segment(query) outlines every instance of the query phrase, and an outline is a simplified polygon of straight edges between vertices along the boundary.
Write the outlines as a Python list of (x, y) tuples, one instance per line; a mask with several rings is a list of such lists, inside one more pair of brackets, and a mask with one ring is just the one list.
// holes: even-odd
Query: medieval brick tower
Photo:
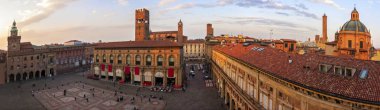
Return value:
[(328, 41), (327, 32), (327, 17), (325, 13), (323, 16), (323, 27), (322, 25), (323, 29), (321, 42), (323, 43), (326, 43)]
[(144, 9), (137, 9), (135, 13), (135, 41), (149, 40), (150, 31), (149, 22), (150, 24), (149, 15), (149, 11), (147, 9), (143, 8)]
[(206, 29), (207, 33), (207, 36), (214, 36), (214, 31), (213, 33), (214, 30), (212, 26), (212, 24), (207, 24), (207, 31)]

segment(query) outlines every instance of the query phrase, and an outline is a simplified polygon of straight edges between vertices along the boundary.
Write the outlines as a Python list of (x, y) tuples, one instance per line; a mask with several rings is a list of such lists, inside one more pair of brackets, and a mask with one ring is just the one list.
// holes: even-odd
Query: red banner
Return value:
[(105, 71), (105, 65), (103, 64), (101, 64), (101, 71)]
[(174, 77), (174, 69), (173, 68), (169, 68), (168, 71), (168, 77)]
[(108, 65), (108, 72), (112, 72), (112, 65)]
[(124, 73), (128, 75), (129, 73), (130, 75), (130, 67), (128, 66), (126, 66), (124, 72)]
[(135, 67), (135, 75), (139, 75), (139, 67)]

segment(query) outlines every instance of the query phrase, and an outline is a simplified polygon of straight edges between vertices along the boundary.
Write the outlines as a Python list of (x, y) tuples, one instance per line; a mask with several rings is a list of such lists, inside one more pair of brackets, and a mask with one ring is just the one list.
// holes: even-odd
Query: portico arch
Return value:
[(15, 81), (15, 77), (14, 74), (10, 74), (9, 77), (9, 82), (14, 82)]
[(47, 71), (43, 70), (41, 72), (41, 77), (46, 77), (46, 72)]
[(25, 71), (22, 75), (22, 80), (27, 80), (27, 75), (28, 75)]
[(21, 79), (21, 74), (19, 72), (16, 76), (16, 81), (20, 81)]
[(28, 79), (33, 79), (34, 77), (33, 71), (31, 71), (30, 73), (29, 71)]
[(122, 79), (122, 75), (124, 74), (122, 70), (121, 69), (117, 69), (116, 72), (116, 80), (118, 81)]
[(51, 68), (49, 71), (50, 76), (54, 76), (55, 75), (54, 68)]
[(35, 78), (40, 78), (40, 71), (36, 71), (35, 76)]
[(152, 72), (150, 71), (146, 71), (144, 74), (144, 86), (151, 86), (152, 84)]
[(163, 86), (164, 81), (163, 77), (164, 79), (164, 73), (162, 72), (156, 72), (155, 75), (155, 86)]

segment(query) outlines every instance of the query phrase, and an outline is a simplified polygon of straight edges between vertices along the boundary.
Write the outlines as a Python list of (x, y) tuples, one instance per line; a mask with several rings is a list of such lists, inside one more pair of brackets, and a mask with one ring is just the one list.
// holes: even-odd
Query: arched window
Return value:
[(163, 66), (163, 58), (160, 54), (157, 58), (157, 66)]
[(99, 55), (96, 55), (96, 61), (98, 64), (99, 60)]
[(120, 55), (118, 55), (118, 64), (122, 64), (122, 56)]
[(140, 65), (141, 61), (141, 56), (140, 55), (136, 55), (135, 60), (135, 65)]
[(151, 66), (152, 59), (151, 55), (147, 55), (146, 58), (146, 64), (147, 66)]
[(169, 58), (169, 66), (174, 66), (174, 58), (175, 57), (171, 56)]
[(126, 61), (127, 65), (130, 65), (131, 59), (130, 55), (127, 55)]
[(113, 64), (114, 57), (112, 56), (114, 55), (110, 55), (110, 63)]
[(101, 62), (106, 63), (106, 55), (103, 55), (103, 61)]

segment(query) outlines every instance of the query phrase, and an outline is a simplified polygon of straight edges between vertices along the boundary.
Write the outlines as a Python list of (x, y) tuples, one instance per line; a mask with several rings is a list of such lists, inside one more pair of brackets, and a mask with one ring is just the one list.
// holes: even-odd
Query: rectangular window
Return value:
[(348, 40), (348, 48), (352, 48), (352, 41), (350, 40)]
[(289, 47), (288, 46), (288, 45), (289, 44), (285, 43), (285, 48)]
[(360, 41), (360, 47), (362, 50), (363, 46), (363, 41)]
[(293, 51), (294, 49), (294, 44), (291, 44), (289, 51)]

